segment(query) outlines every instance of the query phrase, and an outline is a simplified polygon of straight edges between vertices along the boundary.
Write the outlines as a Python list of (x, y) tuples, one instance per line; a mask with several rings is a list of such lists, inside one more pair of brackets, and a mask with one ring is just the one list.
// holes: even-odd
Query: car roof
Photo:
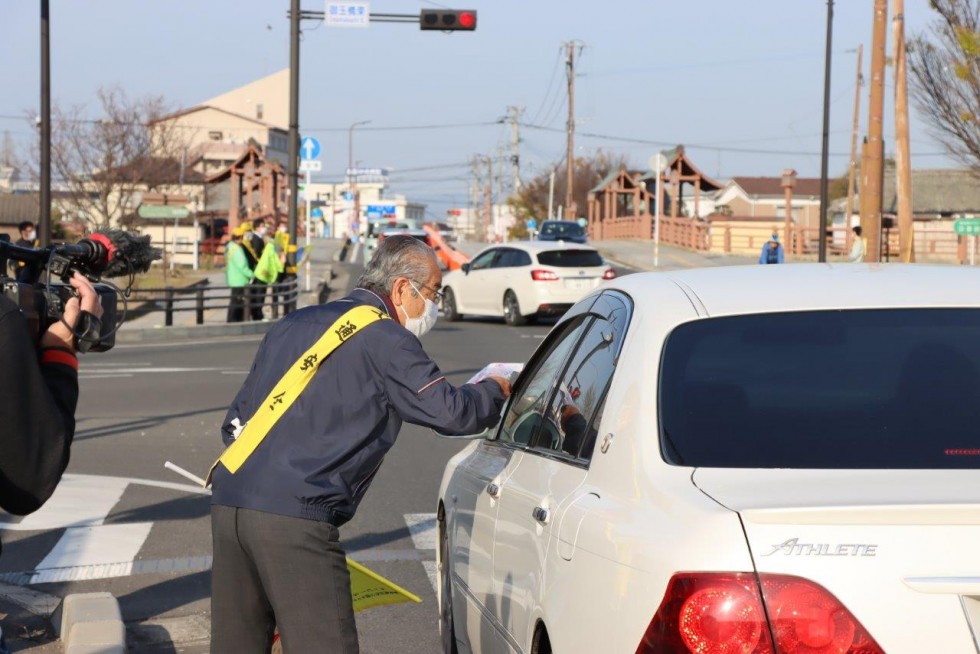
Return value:
[(967, 267), (888, 264), (786, 264), (725, 266), (660, 273), (640, 273), (623, 276), (605, 286), (621, 290), (637, 300), (637, 311), (656, 311), (656, 307), (644, 307), (643, 295), (661, 295), (666, 291), (684, 295), (701, 317), (797, 311), (840, 310), (870, 308), (905, 308), (980, 307), (980, 271)]
[(566, 241), (542, 241), (534, 240), (532, 241), (511, 241), (486, 247), (481, 252), (494, 248), (501, 248), (506, 247), (518, 249), (534, 254), (544, 251), (551, 251), (564, 249), (573, 250), (586, 250), (595, 251), (595, 248), (588, 245)]
[(387, 236), (398, 235), (427, 236), (427, 232), (421, 229), (407, 228), (391, 228), (382, 230), (382, 234)]
[(542, 222), (542, 225), (547, 224), (565, 224), (577, 226), (580, 226), (577, 221), (569, 220), (546, 220)]

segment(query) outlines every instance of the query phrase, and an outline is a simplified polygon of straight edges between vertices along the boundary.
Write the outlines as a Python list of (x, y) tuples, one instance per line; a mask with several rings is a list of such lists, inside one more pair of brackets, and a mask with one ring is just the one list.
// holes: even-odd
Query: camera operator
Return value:
[(24, 515), (37, 511), (53, 493), (68, 463), (70, 446), (75, 430), (74, 415), (78, 397), (77, 362), (73, 330), (83, 310), (100, 318), (102, 311), (97, 292), (86, 278), (75, 271), (70, 282), (78, 295), (65, 302), (63, 321), (55, 322), (41, 337), (39, 345), (35, 350), (27, 322), (14, 302), (0, 294), (0, 400), (0, 423), (3, 427), (3, 436), (0, 440), (0, 507), (11, 514)]

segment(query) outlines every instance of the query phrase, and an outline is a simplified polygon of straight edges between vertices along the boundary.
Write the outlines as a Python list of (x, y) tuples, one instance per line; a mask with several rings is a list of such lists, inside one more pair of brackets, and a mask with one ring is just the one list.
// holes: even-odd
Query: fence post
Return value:
[(165, 326), (169, 327), (173, 325), (174, 295), (174, 287), (167, 287), (165, 290)]
[(204, 324), (204, 288), (198, 288), (196, 292), (196, 324), (200, 325)]

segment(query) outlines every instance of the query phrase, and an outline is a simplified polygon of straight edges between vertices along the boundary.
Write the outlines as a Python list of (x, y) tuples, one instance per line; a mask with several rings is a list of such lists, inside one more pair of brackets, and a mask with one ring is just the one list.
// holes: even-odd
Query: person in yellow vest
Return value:
[[(256, 280), (266, 285), (274, 285), (277, 281), (284, 270), (284, 257), (278, 250), (275, 239), (269, 239), (263, 248), (254, 272)], [(277, 289), (273, 286), (272, 291), (274, 306), (278, 300)]]
[(511, 385), (505, 377), (492, 377), (458, 387), (450, 384), (418, 340), (436, 323), (442, 275), (432, 248), (415, 238), (399, 235), (384, 239), (349, 296), (332, 302), (301, 308), (275, 324), (259, 347), (252, 369), (228, 410), (220, 432), (226, 449), (211, 471), (213, 556), (211, 608), (211, 652), (269, 652), (277, 626), (285, 653), (357, 654), (358, 646), (349, 572), (338, 529), (351, 519), (405, 422), (431, 428), (445, 435), (475, 434), (496, 424)]

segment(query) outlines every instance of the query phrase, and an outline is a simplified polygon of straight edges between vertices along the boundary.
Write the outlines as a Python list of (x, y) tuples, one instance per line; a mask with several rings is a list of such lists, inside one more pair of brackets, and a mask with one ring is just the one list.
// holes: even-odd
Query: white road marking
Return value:
[(405, 514), (404, 517), (412, 539), (417, 549), (424, 550), (435, 550), (437, 547), (437, 517), (435, 513), (420, 513), (416, 514)]
[(182, 348), (191, 345), (210, 345), (228, 343), (260, 342), (266, 334), (259, 334), (254, 336), (236, 336), (224, 338), (220, 337), (216, 337), (208, 340), (177, 340), (160, 343), (142, 343), (128, 345), (124, 344), (117, 345), (113, 348), (117, 350), (134, 349), (139, 349), (144, 350), (148, 348)]
[(79, 372), (79, 379), (101, 379), (124, 378), (130, 378), (134, 376), (133, 374), (87, 374), (83, 372)]
[(128, 366), (149, 366), (153, 365), (153, 362), (139, 362), (117, 363), (91, 363), (86, 361), (85, 363), (80, 364), (80, 370), (87, 370), (91, 368), (116, 368)]
[(423, 561), (423, 566), (429, 579), (434, 591), (438, 593), (438, 570), (436, 561)]
[(120, 499), (129, 482), (120, 478), (77, 475), (65, 475), (52, 496), (42, 508), (17, 523), (0, 523), (0, 529), (27, 531), (35, 531), (94, 525), (101, 525), (111, 510)]
[[(69, 528), (56, 545), (36, 567), (37, 574), (31, 582), (35, 584), (61, 581), (69, 574), (71, 579), (98, 579), (131, 575), (134, 560), (149, 535), (153, 522), (144, 522)], [(87, 573), (80, 577), (75, 568), (86, 568)]]

